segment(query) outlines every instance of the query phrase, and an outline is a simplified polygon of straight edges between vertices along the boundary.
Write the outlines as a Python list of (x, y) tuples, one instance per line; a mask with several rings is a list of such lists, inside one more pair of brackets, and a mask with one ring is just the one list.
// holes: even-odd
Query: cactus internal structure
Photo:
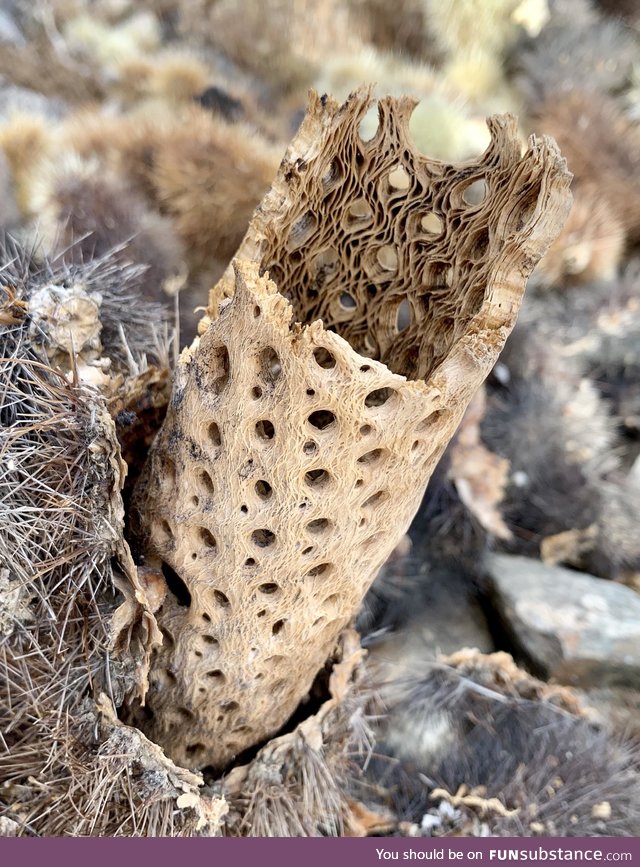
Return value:
[(378, 103), (379, 123), (374, 137), (363, 141), (359, 129), (372, 101), (364, 89), (342, 104), (313, 94), (309, 110), (229, 269), (212, 291), (199, 337), (180, 357), (167, 418), (155, 442), (135, 496), (139, 546), (147, 567), (163, 574), (169, 591), (156, 617), (165, 638), (153, 659), (145, 708), (138, 711), (141, 727), (175, 762), (187, 767), (225, 769), (240, 755), (274, 735), (291, 718), (336, 647), (381, 566), (408, 527), (433, 470), (459, 424), (467, 404), (492, 367), (514, 323), (528, 275), (558, 233), (570, 208), (569, 174), (553, 140), (532, 138), (524, 154), (511, 115), (490, 118), (491, 143), (481, 158), (452, 166), (416, 153), (407, 128), (414, 101), (388, 98)]

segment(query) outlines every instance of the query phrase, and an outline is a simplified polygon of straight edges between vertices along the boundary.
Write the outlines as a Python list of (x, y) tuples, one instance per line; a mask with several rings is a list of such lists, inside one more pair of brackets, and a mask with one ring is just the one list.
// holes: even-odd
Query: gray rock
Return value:
[(32, 90), (5, 81), (0, 83), (0, 122), (6, 122), (15, 114), (39, 115), (46, 119), (55, 120), (62, 118), (68, 111), (66, 104), (56, 97), (49, 97)]
[(640, 688), (640, 596), (630, 588), (602, 579), (520, 556), (497, 554), (488, 558), (487, 565), (491, 583), (493, 601), (505, 627), (514, 642), (540, 671), (560, 682), (578, 686), (616, 686)]
[(17, 47), (23, 47), (26, 43), (25, 37), (16, 23), (13, 17), (7, 9), (0, 8), (0, 43), (15, 45)]
[(492, 653), (496, 649), (486, 618), (474, 591), (467, 579), (455, 570), (432, 568), (409, 557), (402, 566), (407, 570), (409, 586), (414, 586), (414, 593), (404, 600), (405, 614), (384, 639), (370, 647), (370, 660), (391, 665), (389, 677), (400, 678), (421, 676), (432, 668), (432, 663), (441, 655), (448, 655), (465, 648), (476, 648), (484, 653)]

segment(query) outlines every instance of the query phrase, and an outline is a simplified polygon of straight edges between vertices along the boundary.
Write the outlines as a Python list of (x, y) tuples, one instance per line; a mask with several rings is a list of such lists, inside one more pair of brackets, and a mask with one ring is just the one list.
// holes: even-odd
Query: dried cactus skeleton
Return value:
[(313, 95), (308, 115), (288, 150), (272, 188), (258, 208), (236, 258), (212, 293), (200, 337), (180, 356), (171, 404), (135, 497), (139, 539), (148, 566), (164, 573), (169, 591), (157, 617), (165, 638), (154, 658), (145, 710), (136, 716), (141, 728), (179, 764), (223, 770), (240, 754), (275, 734), (295, 711), (359, 607), (363, 595), (414, 516), (431, 473), (456, 428), (471, 397), (489, 371), (515, 321), (527, 277), (559, 231), (569, 209), (569, 175), (553, 141), (532, 139), (523, 156), (513, 117), (490, 119), (491, 145), (481, 158), (455, 167), (416, 154), (407, 130), (414, 101), (387, 99), (379, 102), (379, 127), (373, 138), (364, 142), (358, 131), (372, 99), (362, 90), (342, 104)]
[[(377, 135), (364, 142), (358, 132), (371, 98), (362, 90), (342, 105), (316, 97), (229, 270), (212, 292), (200, 336), (180, 357), (168, 413), (137, 487), (130, 516), (140, 565), (135, 566), (124, 537), (123, 453), (134, 474), (167, 400), (169, 336), (153, 310), (129, 304), (140, 274), (113, 257), (80, 264), (47, 263), (40, 269), (17, 253), (0, 274), (0, 810), (15, 833), (57, 835), (245, 834), (358, 834), (349, 800), (350, 752), (368, 744), (359, 640), (349, 626), (371, 581), (414, 515), (431, 472), (513, 325), (527, 275), (558, 232), (567, 211), (569, 176), (553, 142), (533, 140), (523, 156), (511, 117), (491, 119), (492, 144), (481, 159), (453, 167), (419, 156), (407, 136), (411, 100), (383, 100)], [(236, 765), (214, 788), (203, 788), (202, 769), (226, 770)], [(470, 199), (480, 180), (486, 192), (481, 202)], [(304, 703), (319, 672), (321, 689)]]

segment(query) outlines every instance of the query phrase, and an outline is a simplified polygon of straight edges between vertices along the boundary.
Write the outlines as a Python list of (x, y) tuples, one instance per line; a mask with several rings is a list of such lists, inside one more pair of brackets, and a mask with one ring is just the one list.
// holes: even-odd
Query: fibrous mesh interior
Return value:
[[(443, 359), (490, 294), (499, 252), (511, 243), (534, 213), (544, 178), (522, 160), (513, 117), (491, 118), (492, 143), (484, 155), (463, 165), (449, 165), (420, 155), (411, 142), (407, 124), (415, 103), (411, 100), (382, 100), (372, 109), (366, 93), (357, 93), (335, 114), (321, 154), (314, 145), (310, 129), (326, 107), (321, 97), (313, 106), (285, 160), (277, 183), (258, 210), (238, 257), (257, 258), (292, 306), (297, 322), (310, 322), (321, 318), (325, 326), (343, 336), (358, 353), (383, 361), (392, 370), (413, 379), (425, 379)], [(378, 129), (372, 138), (364, 140), (360, 132), (371, 110), (379, 113)], [(221, 288), (213, 289), (211, 309), (214, 316)], [(230, 291), (230, 274), (221, 284)]]

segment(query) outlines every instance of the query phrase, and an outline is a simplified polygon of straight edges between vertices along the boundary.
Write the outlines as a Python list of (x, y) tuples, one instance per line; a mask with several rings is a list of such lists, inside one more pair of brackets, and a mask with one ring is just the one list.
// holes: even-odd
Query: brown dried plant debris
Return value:
[(510, 463), (487, 449), (481, 441), (480, 426), (486, 407), (486, 395), (484, 389), (480, 389), (469, 404), (450, 452), (451, 465), (449, 472), (454, 481), (459, 495), (463, 503), (486, 530), (498, 538), (508, 540), (512, 535), (502, 516), (499, 507), (504, 496), (509, 473)]
[[(621, 735), (596, 725), (594, 712), (569, 689), (542, 683), (517, 667), (506, 653), (485, 655), (475, 650), (463, 650), (433, 665), (430, 673), (405, 685), (399, 699), (383, 693), (390, 711), (377, 733), (376, 753), (385, 757), (371, 761), (366, 774), (372, 785), (388, 792), (388, 802), (402, 823), (411, 822), (410, 833), (433, 835), (452, 833), (468, 836), (529, 836), (540, 834), (550, 836), (635, 835), (639, 828), (640, 756), (637, 746)], [(607, 800), (611, 811), (605, 816), (598, 806)]]
[(42, 162), (32, 173), (29, 212), (35, 219), (38, 242), (51, 257), (80, 265), (91, 260), (109, 258), (112, 264), (140, 266), (134, 282), (144, 302), (150, 302), (151, 316), (158, 316), (157, 304), (166, 296), (162, 290), (183, 267), (183, 249), (171, 219), (158, 213), (153, 204), (124, 177), (95, 159), (81, 159), (74, 155), (58, 156)]
[(169, 112), (131, 112), (121, 117), (110, 117), (96, 111), (83, 111), (69, 119), (62, 133), (66, 146), (85, 161), (96, 161), (126, 183), (170, 220), (192, 271), (196, 273), (208, 267), (210, 258), (220, 256), (228, 262), (243, 236), (253, 211), (268, 188), (282, 155), (285, 146), (268, 140), (254, 127), (246, 122), (233, 123), (213, 114), (204, 107), (193, 105)]
[(70, 380), (98, 388), (107, 400), (126, 399), (127, 395), (136, 393), (136, 378), (149, 378), (149, 371), (167, 372), (170, 366), (173, 332), (169, 325), (166, 306), (147, 301), (143, 308), (140, 304), (140, 287), (145, 278), (145, 265), (123, 265), (117, 247), (96, 258), (75, 263), (68, 250), (53, 258), (37, 256), (17, 248), (4, 250), (5, 267), (0, 273), (0, 279), (29, 306), (25, 322), (30, 339), (44, 354), (52, 366)]
[(58, 727), (51, 731), (61, 745), (48, 744), (50, 764), (38, 779), (47, 785), (33, 785), (33, 780), (5, 782), (2, 794), (17, 835), (34, 836), (143, 836), (216, 836), (228, 807), (221, 796), (203, 793), (201, 776), (173, 765), (156, 745), (146, 739), (139, 730), (122, 725), (115, 716), (110, 699), (101, 694), (96, 702), (85, 701), (59, 721)]
[(182, 765), (222, 769), (245, 749), (273, 735), (294, 712), (360, 604), (366, 590), (414, 516), (427, 481), (472, 396), (494, 362), (515, 319), (528, 274), (558, 231), (569, 207), (569, 175), (553, 142), (533, 139), (522, 157), (513, 117), (491, 119), (492, 144), (482, 158), (454, 167), (420, 156), (411, 145), (407, 127), (414, 101), (387, 99), (379, 103), (379, 128), (372, 140), (364, 142), (357, 132), (372, 100), (360, 90), (343, 105), (313, 94), (308, 115), (288, 150), (272, 188), (258, 208), (233, 265), (212, 292), (201, 338), (180, 357), (170, 409), (135, 499), (142, 545), (149, 567), (163, 571), (170, 591), (158, 615), (166, 639), (155, 660), (143, 729)]
[[(556, 95), (535, 107), (533, 121), (537, 127), (544, 129), (557, 140), (575, 177), (575, 191), (577, 203), (584, 195), (586, 204), (594, 199), (594, 188), (609, 207), (609, 217), (605, 217), (601, 205), (596, 216), (601, 239), (610, 238), (612, 244), (622, 231), (624, 240), (634, 244), (640, 237), (640, 126), (626, 118), (614, 98), (575, 88), (565, 94)], [(570, 263), (576, 274), (585, 271), (585, 276), (608, 276), (597, 272), (601, 269), (578, 268), (578, 264)], [(595, 232), (585, 220), (586, 243)], [(604, 257), (609, 247), (605, 244), (600, 255)]]
[[(95, 290), (99, 280), (95, 264), (74, 272), (49, 263), (39, 268), (22, 250), (3, 250), (4, 265), (0, 273), (0, 290), (12, 313), (11, 323), (0, 326), (0, 539), (2, 635), (0, 639), (0, 746), (1, 812), (18, 823), (21, 834), (66, 834), (77, 820), (77, 809), (91, 817), (90, 805), (109, 790), (94, 791), (95, 709), (90, 696), (103, 688), (118, 705), (127, 692), (144, 691), (150, 647), (160, 639), (152, 612), (154, 603), (138, 576), (123, 536), (124, 510), (120, 493), (126, 468), (121, 459), (113, 422), (100, 391), (77, 380), (77, 366), (59, 370), (47, 353), (57, 351), (53, 337), (63, 326), (52, 311), (44, 323), (41, 309), (31, 303), (44, 291), (62, 289), (65, 282)], [(113, 612), (118, 613), (119, 645), (125, 652), (118, 663), (109, 662)], [(116, 833), (123, 816), (117, 803), (98, 820)], [(106, 321), (115, 314), (103, 297)], [(32, 786), (31, 779), (41, 779), (43, 786)], [(136, 785), (122, 777), (131, 792)]]
[(268, 188), (277, 169), (283, 150), (280, 146), (270, 144), (254, 129), (247, 124), (228, 123), (199, 108), (195, 108), (182, 117), (180, 123), (161, 130), (150, 179), (163, 212), (172, 216), (177, 235), (182, 240), (196, 270), (205, 266), (210, 256), (231, 257), (241, 240), (252, 212)]
[(569, 286), (594, 281), (613, 281), (618, 273), (624, 254), (627, 241), (626, 228), (615, 207), (604, 197), (602, 184), (597, 185), (586, 182), (573, 189), (574, 199), (572, 210), (565, 225), (534, 273), (532, 281), (546, 288), (565, 289)]
[(337, 49), (347, 50), (356, 40), (356, 30), (347, 4), (342, 0), (268, 0), (258, 4), (245, 4), (242, 16), (238, 15), (237, 4), (232, 0), (219, 0), (214, 4), (202, 0), (186, 3), (172, 2), (178, 32), (187, 36), (191, 42), (208, 44), (224, 54), (226, 58), (258, 79), (260, 88), (270, 90), (275, 103), (292, 93), (299, 99), (311, 84), (315, 70)]

